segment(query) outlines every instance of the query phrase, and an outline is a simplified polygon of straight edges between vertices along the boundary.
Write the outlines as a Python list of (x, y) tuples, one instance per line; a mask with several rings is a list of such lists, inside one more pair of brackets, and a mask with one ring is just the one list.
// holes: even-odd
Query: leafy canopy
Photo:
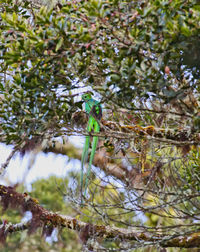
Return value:
[[(1, 139), (6, 142), (19, 142), (22, 136), (38, 135), (54, 127), (56, 134), (62, 126), (68, 124), (73, 112), (81, 107), (81, 103), (74, 100), (71, 91), (79, 92), (80, 82), (101, 94), (108, 106), (111, 102), (124, 108), (133, 109), (138, 108), (138, 102), (145, 101), (150, 99), (157, 100), (167, 103), (176, 98), (178, 103), (185, 95), (185, 91), (199, 92), (199, 78), (198, 60), (193, 56), (198, 52), (199, 30), (199, 8), (198, 1), (185, 1), (181, 0), (169, 1), (79, 1), (67, 2), (62, 5), (56, 5), (52, 10), (45, 7), (38, 9), (33, 9), (30, 3), (22, 1), (20, 6), (11, 1), (1, 1), (0, 56), (0, 65), (1, 79), (0, 92), (2, 97), (0, 110), (2, 126)], [(189, 56), (188, 51), (192, 44), (192, 49)]]

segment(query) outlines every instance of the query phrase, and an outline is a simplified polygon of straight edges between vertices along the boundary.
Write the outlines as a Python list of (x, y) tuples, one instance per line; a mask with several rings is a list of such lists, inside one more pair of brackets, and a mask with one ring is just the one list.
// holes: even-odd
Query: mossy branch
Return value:
[(10, 233), (27, 229), (29, 234), (33, 233), (39, 228), (43, 228), (43, 234), (50, 235), (54, 228), (68, 228), (72, 230), (78, 231), (82, 241), (86, 243), (89, 238), (94, 236), (106, 239), (109, 238), (116, 238), (120, 240), (134, 241), (142, 245), (156, 244), (162, 247), (174, 247), (189, 248), (200, 247), (200, 232), (194, 232), (194, 233), (170, 236), (166, 237), (161, 234), (153, 235), (153, 233), (144, 231), (145, 232), (138, 231), (137, 228), (125, 229), (107, 225), (97, 225), (86, 223), (69, 216), (65, 216), (55, 213), (49, 211), (42, 207), (36, 199), (32, 198), (26, 193), (17, 193), (13, 187), (6, 186), (0, 185), (0, 197), (2, 206), (4, 210), (8, 208), (12, 208), (22, 210), (22, 212), (29, 211), (32, 213), (32, 218), (28, 223), (10, 224), (6, 223), (6, 220), (0, 227), (0, 241), (5, 243), (6, 236)]

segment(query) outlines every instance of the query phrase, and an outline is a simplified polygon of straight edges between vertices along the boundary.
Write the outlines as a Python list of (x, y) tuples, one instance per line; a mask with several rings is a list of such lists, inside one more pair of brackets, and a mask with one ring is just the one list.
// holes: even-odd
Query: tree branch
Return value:
[(6, 162), (1, 165), (0, 170), (0, 176), (3, 176), (6, 169), (9, 164), (10, 161), (15, 154), (19, 149), (19, 147), (15, 147), (10, 154), (7, 159)]
[(59, 227), (63, 227), (74, 230), (79, 232), (80, 235), (86, 243), (89, 238), (94, 236), (101, 237), (105, 239), (110, 238), (117, 238), (120, 240), (134, 241), (139, 243), (141, 245), (157, 244), (163, 247), (174, 247), (189, 248), (200, 247), (200, 232), (194, 232), (189, 234), (166, 236), (159, 234), (155, 236), (154, 233), (148, 232), (142, 232), (137, 230), (137, 228), (133, 228), (129, 229), (119, 228), (107, 225), (97, 225), (86, 223), (69, 216), (65, 216), (53, 213), (40, 206), (36, 199), (32, 198), (26, 193), (23, 194), (16, 192), (14, 188), (1, 185), (0, 188), (0, 197), (4, 210), (8, 208), (8, 207), (13, 208), (21, 209), (23, 212), (27, 211), (31, 211), (32, 215), (32, 219), (28, 223), (10, 224), (3, 223), (0, 227), (0, 241), (3, 241), (2, 236), (6, 236), (9, 232), (10, 233), (27, 229), (29, 234), (36, 231), (37, 228), (42, 227), (43, 229), (43, 234), (49, 233), (49, 229), (53, 231), (53, 228)]

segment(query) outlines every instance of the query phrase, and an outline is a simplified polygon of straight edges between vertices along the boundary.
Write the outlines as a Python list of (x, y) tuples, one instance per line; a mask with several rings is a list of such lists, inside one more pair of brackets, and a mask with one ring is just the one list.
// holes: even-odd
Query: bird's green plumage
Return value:
[[(102, 108), (99, 102), (93, 99), (90, 93), (82, 94), (82, 98), (85, 103), (85, 110), (86, 112), (89, 116), (87, 131), (90, 132), (93, 130), (95, 132), (100, 132), (100, 128), (99, 121), (101, 119), (102, 115)], [(83, 184), (83, 173), (84, 163), (87, 161), (89, 148), (90, 142), (90, 136), (86, 136), (85, 139), (85, 143), (82, 155), (81, 164), (81, 202), (82, 204)], [(92, 145), (88, 168), (86, 178), (84, 196), (86, 196), (86, 194), (88, 183), (88, 179), (90, 174), (91, 168), (95, 153), (98, 142), (98, 136), (94, 136), (93, 138)]]

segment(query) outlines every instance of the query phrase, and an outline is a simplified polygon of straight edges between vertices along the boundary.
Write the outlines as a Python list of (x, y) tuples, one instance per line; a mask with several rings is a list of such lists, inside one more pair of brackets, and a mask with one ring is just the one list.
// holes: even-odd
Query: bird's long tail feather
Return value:
[(89, 144), (90, 138), (89, 136), (86, 136), (85, 139), (84, 149), (82, 154), (81, 163), (81, 205), (83, 202), (82, 198), (83, 192), (83, 179), (84, 167), (84, 163), (87, 161), (88, 157)]
[[(88, 168), (86, 177), (85, 188), (84, 196), (86, 196), (86, 193), (88, 185), (88, 180), (90, 175), (91, 169), (92, 164), (94, 157), (98, 142), (98, 136), (94, 136), (93, 139), (92, 144), (92, 148), (90, 156)], [(98, 132), (100, 131), (100, 127), (97, 121), (95, 121), (94, 124), (94, 132)]]

